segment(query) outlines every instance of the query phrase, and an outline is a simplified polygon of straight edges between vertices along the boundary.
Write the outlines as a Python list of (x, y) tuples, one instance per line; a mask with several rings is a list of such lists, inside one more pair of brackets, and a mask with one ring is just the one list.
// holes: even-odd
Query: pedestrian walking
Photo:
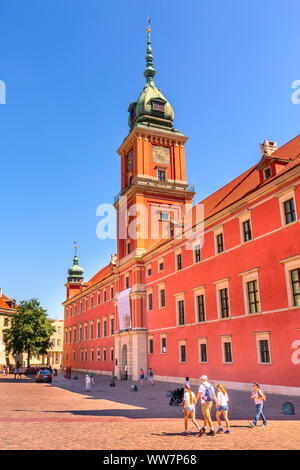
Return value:
[(256, 427), (259, 418), (261, 418), (263, 422), (262, 426), (266, 426), (267, 422), (263, 412), (263, 408), (265, 399), (266, 399), (264, 394), (260, 388), (259, 384), (257, 383), (253, 383), (253, 392), (251, 396), (251, 397), (254, 401), (256, 406), (256, 413), (252, 423), (250, 423), (249, 427)]
[(226, 424), (226, 429), (225, 433), (230, 433), (230, 426), (228, 418), (228, 406), (229, 398), (227, 393), (224, 387), (220, 384), (218, 384), (217, 389), (217, 402), (216, 406), (217, 408), (216, 417), (219, 427), (217, 433), (222, 433), (223, 429), (220, 417), (221, 417), (222, 413)]
[(22, 377), (22, 367), (19, 367), (18, 372), (18, 378), (21, 379)]
[(200, 378), (201, 382), (196, 399), (198, 403), (199, 397), (201, 400), (201, 404), (202, 412), (204, 420), (204, 424), (200, 431), (199, 436), (200, 438), (205, 432), (207, 424), (210, 428), (210, 431), (206, 434), (211, 436), (215, 435), (213, 424), (211, 417), (211, 412), (213, 401), (217, 402), (216, 396), (214, 391), (214, 387), (209, 383), (206, 375), (202, 375)]
[(91, 379), (91, 383), (94, 384), (94, 372), (93, 371), (89, 371), (89, 375)]
[(184, 412), (184, 430), (183, 434), (184, 436), (188, 436), (188, 420), (189, 416), (191, 417), (191, 421), (196, 427), (199, 433), (201, 431), (200, 427), (195, 418), (195, 407), (197, 402), (196, 399), (195, 395), (191, 390), (190, 385), (186, 384), (185, 386), (184, 397), (183, 414)]
[(188, 376), (185, 378), (185, 382), (184, 386), (189, 385), (190, 387), (190, 380)]
[(154, 383), (153, 382), (154, 374), (152, 368), (149, 369), (149, 375), (148, 373), (149, 379), (148, 378), (149, 384), (150, 382), (153, 386)]
[(90, 392), (91, 390), (91, 384), (92, 380), (90, 376), (87, 374), (85, 377), (85, 390), (86, 392)]
[(18, 370), (17, 367), (14, 368), (14, 372), (15, 380), (17, 377)]
[(140, 384), (143, 385), (144, 376), (144, 372), (142, 368), (141, 367), (139, 376), (140, 378)]

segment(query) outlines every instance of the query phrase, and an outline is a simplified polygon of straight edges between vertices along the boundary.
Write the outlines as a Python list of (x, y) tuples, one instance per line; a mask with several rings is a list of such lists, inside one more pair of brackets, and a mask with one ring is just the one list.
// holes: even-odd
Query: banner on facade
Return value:
[(130, 329), (131, 327), (131, 318), (130, 303), (130, 299), (129, 295), (130, 295), (131, 288), (128, 288), (128, 289), (121, 291), (118, 296), (118, 304), (119, 326), (119, 330), (123, 330)]

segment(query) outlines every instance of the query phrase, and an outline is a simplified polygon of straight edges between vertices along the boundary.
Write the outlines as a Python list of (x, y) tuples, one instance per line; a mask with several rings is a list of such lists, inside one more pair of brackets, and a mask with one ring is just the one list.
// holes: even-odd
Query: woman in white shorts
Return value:
[(185, 385), (184, 398), (184, 406), (183, 410), (184, 416), (184, 423), (185, 429), (183, 433), (184, 436), (188, 436), (188, 419), (190, 414), (191, 418), (191, 419), (193, 423), (197, 428), (200, 433), (200, 427), (195, 419), (195, 406), (197, 402), (196, 399), (195, 394), (191, 391), (190, 387), (191, 386), (187, 384)]
[(217, 406), (216, 418), (219, 425), (219, 430), (216, 432), (219, 433), (223, 431), (223, 429), (220, 417), (222, 413), (224, 413), (223, 414), (227, 429), (226, 429), (225, 433), (230, 433), (230, 426), (228, 418), (228, 403), (229, 399), (226, 391), (220, 383), (217, 387), (218, 392), (217, 393), (217, 402), (216, 406)]

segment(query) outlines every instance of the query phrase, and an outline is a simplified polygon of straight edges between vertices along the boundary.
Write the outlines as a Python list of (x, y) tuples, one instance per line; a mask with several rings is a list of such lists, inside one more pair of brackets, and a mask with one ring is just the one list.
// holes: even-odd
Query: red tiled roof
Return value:
[(275, 157), (289, 160), (293, 160), (297, 157), (296, 156), (300, 154), (300, 134), (294, 138), (290, 141), (275, 151), (272, 155), (272, 157)]
[[(9, 305), (10, 304), (5, 301), (7, 300), (11, 300), (8, 297), (3, 294), (0, 297), (0, 308), (11, 310), (13, 308)], [(19, 305), (15, 304), (15, 308), (18, 308), (18, 306)]]
[[(252, 192), (256, 190), (300, 164), (300, 133), (299, 135), (275, 151), (271, 156), (286, 160), (288, 161), (277, 174), (261, 183), (259, 170), (258, 172), (257, 167), (258, 163), (236, 178), (200, 202), (192, 208), (195, 214), (197, 205), (204, 204), (204, 220), (219, 212), (223, 209), (233, 204)], [(152, 247), (147, 254), (152, 252), (169, 241), (170, 240), (160, 240), (157, 244)]]
[(204, 204), (204, 215), (205, 219), (213, 215), (244, 197), (259, 188), (269, 183), (269, 182), (285, 173), (294, 167), (300, 164), (300, 134), (292, 140), (275, 151), (271, 156), (287, 160), (287, 162), (277, 174), (261, 183), (259, 171), (256, 169), (257, 165), (254, 166), (232, 181), (199, 203), (200, 204)]
[(108, 277), (111, 273), (111, 270), (110, 265), (107, 265), (107, 266), (103, 268), (90, 279), (87, 284), (88, 284), (88, 287), (90, 287), (103, 280)]

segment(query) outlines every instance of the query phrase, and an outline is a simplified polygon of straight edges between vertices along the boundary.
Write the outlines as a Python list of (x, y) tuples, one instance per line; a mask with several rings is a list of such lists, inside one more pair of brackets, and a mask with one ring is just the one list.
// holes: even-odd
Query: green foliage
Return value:
[(39, 354), (44, 355), (52, 345), (50, 337), (56, 329), (52, 325), (51, 319), (47, 317), (47, 311), (42, 308), (38, 300), (34, 298), (33, 299), (21, 301), (16, 314), (12, 315), (11, 320), (11, 325), (9, 329), (4, 330), (6, 337), (6, 350), (15, 354), (27, 352), (28, 356), (28, 367), (29, 363), (30, 354), (36, 355)]

